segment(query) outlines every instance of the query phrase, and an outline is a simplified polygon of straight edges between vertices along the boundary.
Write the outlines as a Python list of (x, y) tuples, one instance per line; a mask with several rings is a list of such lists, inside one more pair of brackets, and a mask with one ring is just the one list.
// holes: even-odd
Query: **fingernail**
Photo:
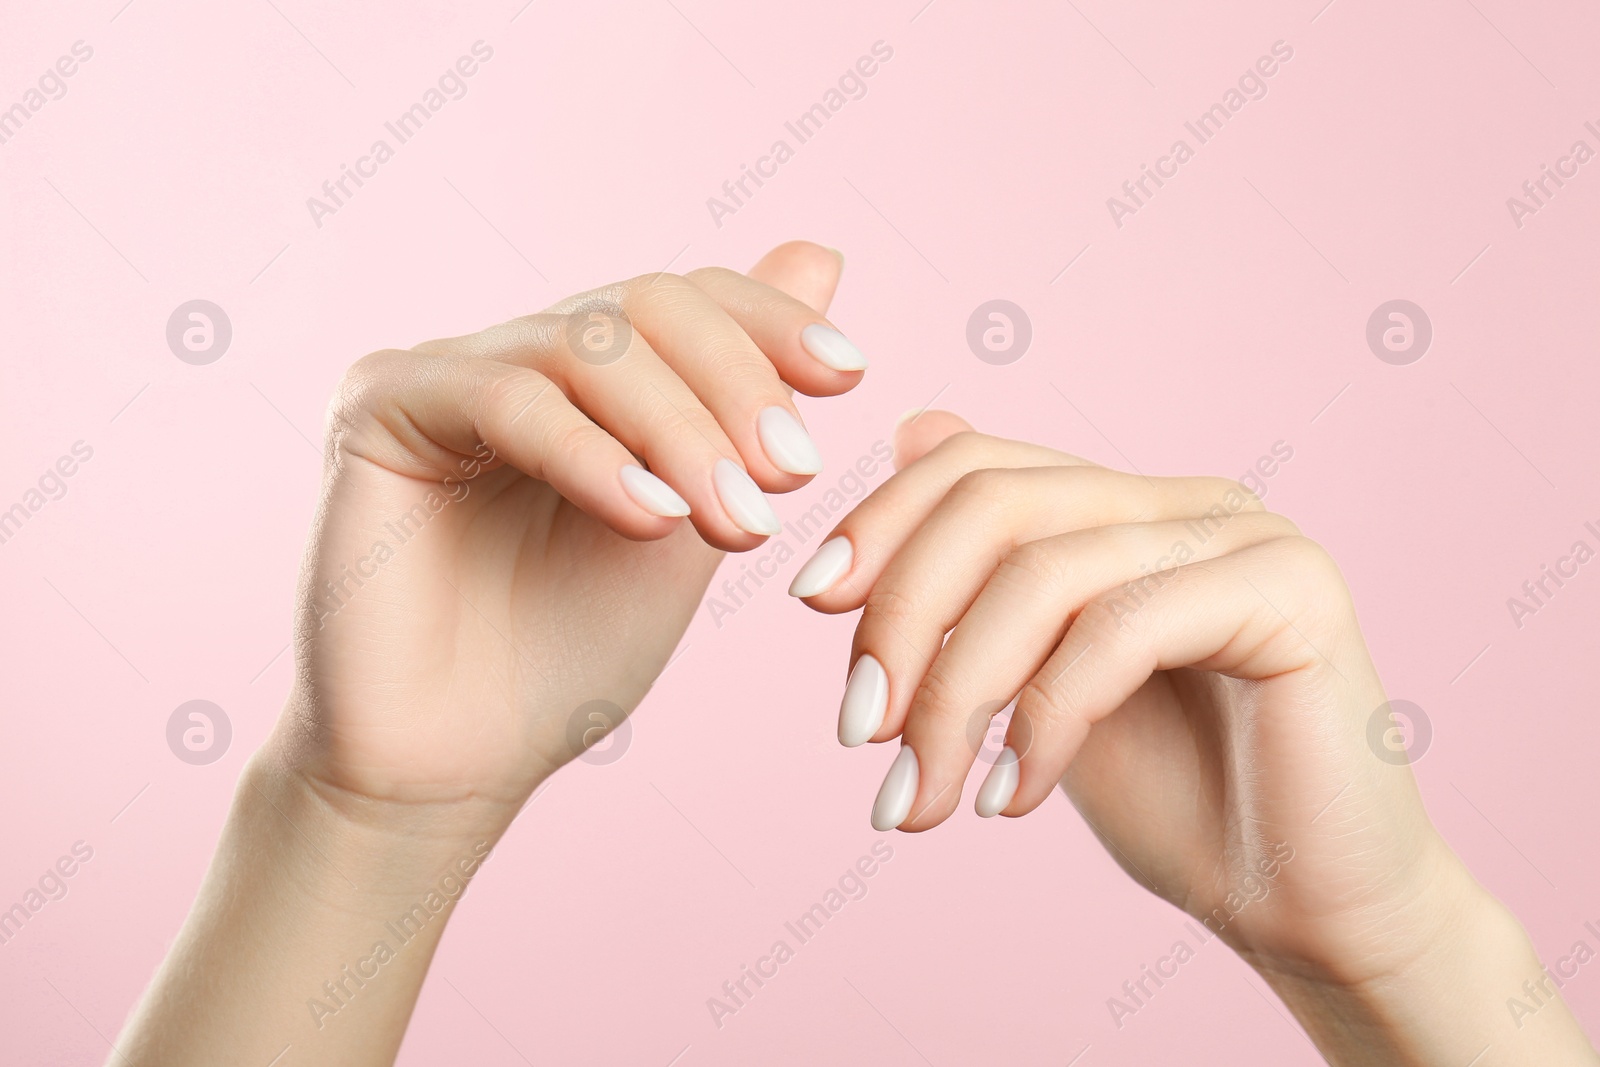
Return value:
[(810, 475), (818, 473), (824, 465), (816, 445), (798, 420), (785, 408), (774, 406), (763, 410), (758, 417), (758, 434), (767, 456), (779, 469), (791, 474)]
[(900, 825), (908, 815), (917, 791), (919, 775), (917, 758), (913, 749), (903, 743), (881, 786), (872, 810), (871, 823), (877, 831), (888, 831)]
[(857, 661), (850, 674), (841, 704), (838, 727), (838, 738), (845, 747), (857, 747), (868, 742), (882, 725), (886, 712), (888, 689), (886, 673), (880, 663), (871, 654), (864, 654)]
[(900, 415), (895, 424), (897, 429), (925, 413), (926, 408), (913, 408), (906, 411)]
[(980, 817), (988, 818), (998, 815), (1012, 800), (1018, 785), (1020, 775), (1017, 752), (1007, 745), (1002, 751), (986, 778), (976, 797), (975, 810)]
[(690, 514), (690, 505), (666, 483), (656, 476), (640, 467), (629, 465), (620, 469), (620, 479), (626, 492), (640, 507), (654, 515), (662, 517), (682, 517)]
[(845, 263), (845, 258), (842, 252), (836, 248), (829, 247), (828, 249), (838, 260), (841, 269), (841, 271)]
[(801, 343), (810, 354), (829, 368), (839, 371), (857, 371), (866, 369), (869, 363), (859, 349), (837, 330), (821, 324), (812, 324), (801, 331)]
[(713, 473), (714, 483), (722, 504), (735, 524), (749, 533), (770, 536), (780, 532), (781, 525), (762, 491), (737, 464), (722, 458), (716, 463)]
[(828, 591), (850, 570), (853, 562), (853, 549), (848, 537), (839, 536), (826, 542), (800, 570), (794, 578), (788, 591), (791, 596), (803, 598), (819, 595)]

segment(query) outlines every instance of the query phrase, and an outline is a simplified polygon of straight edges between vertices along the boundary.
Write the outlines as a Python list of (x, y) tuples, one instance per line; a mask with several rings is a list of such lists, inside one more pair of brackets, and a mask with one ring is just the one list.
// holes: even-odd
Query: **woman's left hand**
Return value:
[[(895, 441), (898, 472), (843, 520), (790, 590), (821, 612), (862, 611), (838, 728), (844, 745), (902, 740), (872, 814), (876, 829), (928, 830), (952, 815), (979, 754), (993, 764), (975, 800), (979, 815), (1023, 816), (1041, 805), (1059, 783), (1125, 870), (1148, 888), (1210, 925), (1241, 953), (1268, 966), (1325, 966), (1354, 981), (1381, 976), (1422, 950), (1441, 924), (1486, 898), (1429, 822), (1405, 758), (1385, 761), (1369, 745), (1369, 724), (1386, 702), (1343, 579), (1328, 553), (1236, 481), (1218, 478), (1154, 478), (1114, 471), (1048, 448), (977, 434), (953, 415), (932, 411), (902, 425)], [(1015, 700), (1003, 751), (984, 746), (994, 716)]]

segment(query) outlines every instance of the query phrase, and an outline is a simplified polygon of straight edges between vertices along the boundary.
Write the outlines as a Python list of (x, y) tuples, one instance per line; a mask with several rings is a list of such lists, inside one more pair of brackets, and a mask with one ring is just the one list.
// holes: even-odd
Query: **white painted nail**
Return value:
[(865, 653), (857, 661), (850, 674), (841, 704), (838, 726), (838, 738), (845, 747), (857, 747), (868, 742), (882, 725), (886, 712), (888, 693), (888, 683), (885, 670), (876, 658)]
[(761, 490), (742, 469), (728, 459), (720, 459), (713, 469), (714, 483), (722, 504), (734, 523), (747, 532), (767, 536), (775, 535), (781, 531), (781, 524)]
[(823, 544), (809, 561), (797, 573), (788, 590), (789, 595), (800, 598), (812, 597), (827, 592), (849, 571), (853, 563), (853, 548), (848, 538), (841, 536), (832, 539)]
[(1020, 774), (1017, 752), (1007, 745), (1002, 751), (986, 778), (976, 797), (975, 810), (980, 817), (988, 818), (998, 815), (1012, 801), (1018, 785)]
[(797, 419), (784, 408), (773, 406), (763, 410), (758, 417), (758, 434), (767, 456), (779, 469), (791, 474), (804, 475), (815, 474), (822, 470), (823, 464), (821, 455), (812, 439)]
[(804, 348), (817, 360), (832, 369), (845, 372), (865, 370), (868, 366), (868, 361), (858, 348), (836, 329), (820, 324), (812, 324), (801, 331), (801, 341)]
[(900, 825), (908, 816), (918, 788), (919, 776), (918, 763), (914, 750), (903, 743), (881, 786), (872, 810), (871, 823), (877, 831), (888, 831)]
[(690, 505), (666, 483), (656, 476), (640, 467), (629, 465), (620, 469), (620, 480), (627, 494), (644, 510), (661, 517), (682, 517), (690, 514)]

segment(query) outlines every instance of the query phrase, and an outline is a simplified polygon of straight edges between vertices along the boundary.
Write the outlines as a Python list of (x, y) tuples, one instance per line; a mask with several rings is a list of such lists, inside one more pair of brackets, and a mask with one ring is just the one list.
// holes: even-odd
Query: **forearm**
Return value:
[(430, 810), (394, 814), (351, 809), (311, 787), (270, 742), (245, 768), (213, 861), (188, 919), (118, 1044), (117, 1064), (170, 1066), (271, 1063), (290, 1047), (295, 1065), (385, 1065), (393, 1062), (429, 963), (455, 902), (499, 834), (463, 830), (465, 822)]
[(1351, 983), (1336, 976), (1347, 969), (1334, 964), (1256, 965), (1305, 1028), (1330, 1064), (1366, 1067), (1450, 1064), (1462, 1067), (1558, 1067), (1600, 1064), (1595, 1052), (1542, 967), (1523, 928), (1509, 911), (1470, 879), (1443, 892), (1451, 898), (1437, 900), (1438, 932), (1431, 948), (1399, 971)]

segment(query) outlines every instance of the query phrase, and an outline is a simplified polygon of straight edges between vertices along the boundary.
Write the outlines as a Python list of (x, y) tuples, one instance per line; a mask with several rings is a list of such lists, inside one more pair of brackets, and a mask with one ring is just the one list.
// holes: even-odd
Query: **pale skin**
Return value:
[[(572, 720), (595, 700), (631, 712), (670, 657), (723, 553), (761, 545), (767, 520), (749, 494), (790, 492), (814, 474), (791, 394), (838, 396), (861, 380), (863, 364), (824, 318), (840, 274), (835, 252), (799, 241), (775, 249), (745, 275), (719, 270), (636, 278), (477, 334), (369, 356), (352, 368), (331, 410), (322, 499), (302, 572), (295, 684), (275, 732), (247, 764), (216, 855), (188, 920), (108, 1062), (169, 1067), (249, 1062), (373, 1066), (392, 1062), (458, 890), (537, 787), (597, 736)], [(1366, 741), (1367, 716), (1384, 700), (1341, 578), (1325, 553), (1251, 497), (1129, 614), (1110, 606), (1111, 594), (1167, 553), (1183, 520), (1210, 509), (1229, 482), (1122, 475), (1045, 448), (978, 435), (953, 415), (930, 411), (900, 425), (896, 473), (841, 523), (850, 565), (805, 602), (827, 613), (864, 608), (850, 662), (869, 652), (884, 667), (888, 693), (870, 739), (914, 750), (917, 772), (899, 829), (927, 831), (954, 813), (974, 757), (974, 717), (1020, 694), (1007, 741), (1020, 756), (1001, 814), (1024, 817), (1060, 784), (1136, 881), (1200, 918), (1212, 914), (1273, 845), (1286, 844), (1267, 891), (1223, 926), (1222, 936), (1283, 998), (1333, 1064), (1467, 1064), (1539, 1064), (1597, 1062), (1587, 1041), (1559, 999), (1514, 1027), (1504, 1005), (1540, 967), (1517, 921), (1479, 886), (1430, 825), (1408, 768), (1375, 758)], [(591, 309), (602, 332), (626, 315), (623, 347), (580, 350)], [(400, 941), (384, 927), (433, 893), (442, 906)], [(378, 939), (400, 946), (381, 965), (369, 962)], [(396, 545), (394, 523), (409, 514), (418, 530)], [(320, 996), (339, 1010), (317, 1019), (306, 1002)]]
[(988, 716), (1015, 698), (1006, 746), (1018, 755), (1014, 791), (984, 814), (1025, 817), (1060, 787), (1133, 879), (1210, 926), (1278, 992), (1328, 1059), (1337, 1064), (1593, 1064), (1598, 1058), (1563, 1003), (1549, 990), (1537, 1012), (1514, 1020), (1506, 1001), (1542, 978), (1539, 962), (1517, 920), (1478, 884), (1429, 822), (1408, 764), (1378, 758), (1368, 737), (1369, 719), (1387, 701), (1360, 632), (1348, 589), (1329, 554), (1233, 481), (1205, 478), (1149, 478), (1112, 471), (1040, 446), (981, 435), (950, 413), (928, 412), (901, 424), (896, 443), (897, 471), (829, 535), (851, 543), (851, 566), (806, 603), (826, 613), (863, 609), (850, 658), (874, 657), (888, 680), (882, 722), (869, 739), (899, 742), (916, 752), (914, 782), (885, 822), (907, 832), (931, 830), (955, 812)]

